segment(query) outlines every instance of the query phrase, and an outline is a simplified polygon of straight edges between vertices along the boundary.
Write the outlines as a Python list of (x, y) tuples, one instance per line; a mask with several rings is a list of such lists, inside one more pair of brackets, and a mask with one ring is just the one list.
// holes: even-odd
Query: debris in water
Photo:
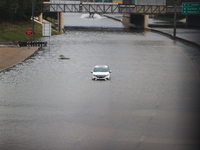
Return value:
[(61, 54), (59, 59), (69, 59), (71, 58), (67, 58), (63, 55), (62, 56)]

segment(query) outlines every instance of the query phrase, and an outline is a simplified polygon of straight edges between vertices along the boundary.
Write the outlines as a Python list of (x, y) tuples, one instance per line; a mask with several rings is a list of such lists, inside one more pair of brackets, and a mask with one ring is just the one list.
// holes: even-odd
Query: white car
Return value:
[(104, 65), (98, 65), (94, 67), (93, 71), (91, 71), (92, 75), (92, 80), (110, 80), (111, 78), (111, 71), (108, 66)]

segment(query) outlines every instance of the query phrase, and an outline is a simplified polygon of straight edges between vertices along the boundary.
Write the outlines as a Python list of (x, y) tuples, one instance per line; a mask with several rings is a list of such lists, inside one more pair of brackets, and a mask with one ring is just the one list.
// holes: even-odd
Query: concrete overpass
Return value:
[[(44, 2), (41, 7), (41, 4), (35, 4), (35, 10), (33, 11), (44, 12), (57, 12), (58, 14), (58, 23), (59, 31), (63, 33), (62, 29), (64, 28), (64, 12), (77, 13), (122, 13), (123, 15), (122, 23), (127, 26), (131, 23), (141, 27), (142, 28), (148, 28), (148, 15), (151, 14), (158, 14), (173, 13), (174, 11), (174, 7), (172, 6), (166, 6), (166, 0), (135, 0), (129, 1), (131, 0), (124, 0), (123, 3), (115, 0), (110, 2), (107, 0), (108, 2), (102, 1), (104, 2), (95, 2), (101, 0), (84, 0), (86, 1), (88, 2), (81, 1), (72, 1), (54, 0), (50, 0), (50, 2)], [(182, 8), (177, 6), (176, 11), (178, 12), (182, 12)], [(42, 21), (42, 12), (40, 16), (39, 15), (39, 20)], [(89, 2), (87, 1), (93, 1), (94, 2)], [(44, 6), (44, 9), (40, 9), (43, 8)]]

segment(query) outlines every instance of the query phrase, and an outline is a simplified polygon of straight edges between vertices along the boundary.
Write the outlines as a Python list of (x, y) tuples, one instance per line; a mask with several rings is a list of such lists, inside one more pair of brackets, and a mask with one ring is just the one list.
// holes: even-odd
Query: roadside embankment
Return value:
[(20, 62), (24, 61), (25, 60), (31, 56), (35, 54), (34, 53), (38, 50), (40, 49), (37, 47), (29, 47), (31, 48), (25, 47), (0, 47), (0, 72), (5, 71), (14, 66)]
[[(30, 37), (30, 41), (31, 40), (39, 38), (43, 37), (42, 36), (42, 25), (36, 22), (34, 24), (34, 33), (36, 34), (30, 35), (31, 36), (26, 35), (25, 30), (28, 29), (32, 29), (32, 22), (30, 21), (26, 22), (13, 22), (15, 23), (6, 22), (0, 23), (0, 41), (2, 42), (6, 42), (23, 41), (28, 41)], [(60, 34), (59, 32), (53, 29), (52, 30), (52, 35)]]
[[(31, 41), (38, 38), (42, 37), (42, 25), (39, 23), (35, 22), (34, 25), (34, 32), (36, 33), (30, 36), (26, 35), (25, 32), (26, 29), (31, 29), (32, 27), (32, 23), (30, 22), (13, 22), (15, 23), (3, 22), (5, 23), (0, 23), (0, 72), (5, 71), (19, 63), (25, 60), (31, 56), (35, 54), (36, 51), (40, 49), (39, 46), (29, 47), (25, 46), (26, 47), (22, 47), (18, 46), (20, 45), (18, 41), (28, 41), (30, 37), (30, 39)], [(52, 35), (60, 34), (59, 32), (53, 29), (52, 30)]]

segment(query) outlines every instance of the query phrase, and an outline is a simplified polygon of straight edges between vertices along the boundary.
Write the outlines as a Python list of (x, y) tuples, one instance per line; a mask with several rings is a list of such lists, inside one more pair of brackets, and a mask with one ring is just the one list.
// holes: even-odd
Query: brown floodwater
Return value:
[[(52, 36), (50, 39), (50, 46), (37, 52), (32, 58), (15, 66), (8, 71), (0, 73), (0, 150), (7, 150), (119, 150), (152, 150), (169, 150), (186, 149), (195, 150), (199, 149), (199, 121), (200, 105), (199, 101), (200, 97), (200, 83), (198, 78), (199, 68), (199, 51), (194, 47), (178, 42), (175, 43), (171, 40), (163, 36), (151, 32), (134, 30), (125, 30), (120, 22), (112, 21), (105, 18), (97, 21), (104, 25), (108, 21), (110, 25), (106, 25), (102, 28), (103, 25), (97, 26), (95, 20), (89, 20), (89, 25), (93, 21), (95, 25), (92, 29), (86, 28), (66, 28), (66, 33), (61, 35)], [(108, 65), (112, 71), (111, 75), (112, 79), (108, 81), (92, 81), (90, 71), (94, 66), (99, 64)], [(82, 19), (86, 22), (87, 18), (80, 18), (77, 14), (77, 20), (81, 25)], [(70, 59), (59, 59), (61, 54)], [(38, 40), (49, 41), (49, 38), (42, 38)], [(187, 58), (182, 51), (190, 57)]]

